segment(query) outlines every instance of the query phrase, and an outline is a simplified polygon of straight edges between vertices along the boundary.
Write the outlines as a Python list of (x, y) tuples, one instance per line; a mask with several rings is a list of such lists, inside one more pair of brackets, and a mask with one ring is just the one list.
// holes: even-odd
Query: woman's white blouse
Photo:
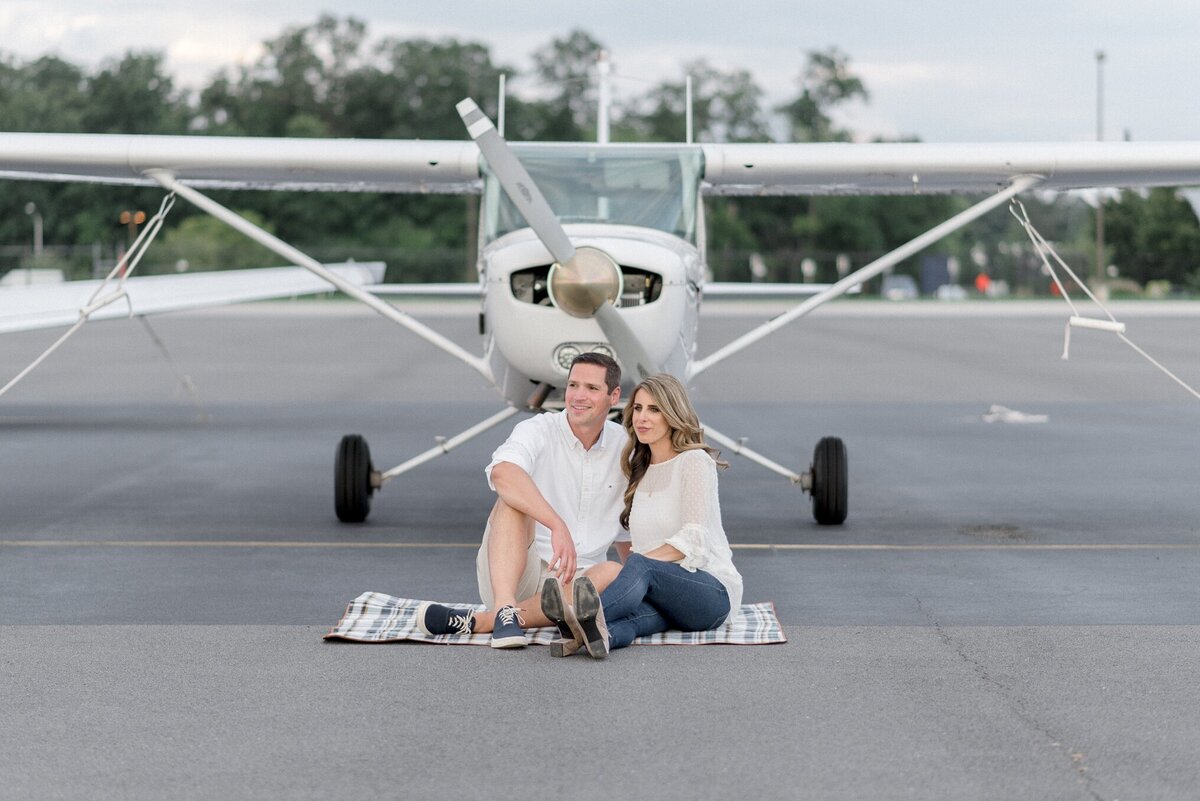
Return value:
[(629, 517), (629, 526), (633, 552), (645, 554), (667, 543), (685, 555), (679, 564), (689, 571), (704, 570), (717, 579), (727, 590), (732, 611), (740, 607), (742, 595), (742, 578), (733, 564), (731, 551), (722, 525), (718, 494), (716, 462), (705, 450), (688, 450), (667, 461), (649, 466), (635, 493)]

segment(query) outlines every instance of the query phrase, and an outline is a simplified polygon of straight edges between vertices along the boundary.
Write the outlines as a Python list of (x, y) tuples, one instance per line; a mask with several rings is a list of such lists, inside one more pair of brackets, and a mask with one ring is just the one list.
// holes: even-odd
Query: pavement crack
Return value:
[(960, 660), (987, 685), (998, 691), (1017, 719), (1048, 742), (1053, 749), (1066, 755), (1069, 760), (1069, 766), (1085, 793), (1095, 801), (1109, 801), (1097, 791), (1084, 753), (1063, 746), (1062, 740), (1030, 711), (1025, 701), (1019, 695), (1016, 688), (993, 675), (986, 665), (968, 654), (963, 646), (950, 635), (935, 614), (925, 606), (920, 597), (913, 595), (918, 611), (931, 625), (942, 644), (953, 650)]

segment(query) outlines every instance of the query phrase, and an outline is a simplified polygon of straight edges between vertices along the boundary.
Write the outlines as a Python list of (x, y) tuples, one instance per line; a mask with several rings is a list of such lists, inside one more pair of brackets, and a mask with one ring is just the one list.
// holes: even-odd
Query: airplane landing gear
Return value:
[(352, 434), (343, 436), (338, 446), (335, 464), (335, 509), (338, 519), (345, 523), (363, 523), (370, 512), (371, 497), (374, 490), (372, 479), (373, 467), (367, 442), (361, 435)]
[(435, 446), (389, 470), (379, 471), (373, 466), (366, 441), (360, 434), (345, 435), (338, 446), (335, 467), (335, 508), (338, 519), (346, 523), (362, 523), (369, 514), (372, 494), (391, 480), (411, 470), (446, 454), (520, 412), (517, 406), (509, 406), (453, 437), (435, 437)]
[(819, 525), (841, 525), (847, 517), (848, 478), (847, 455), (844, 443), (840, 438), (829, 436), (821, 439), (815, 449), (810, 473), (812, 482), (811, 491), (813, 516)]

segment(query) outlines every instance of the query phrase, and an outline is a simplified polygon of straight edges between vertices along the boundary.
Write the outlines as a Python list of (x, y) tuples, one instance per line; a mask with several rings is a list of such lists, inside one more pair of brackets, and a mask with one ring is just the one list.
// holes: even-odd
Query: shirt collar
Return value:
[[(571, 428), (567, 416), (567, 411), (563, 410), (560, 414), (560, 428), (563, 434), (566, 438), (570, 447), (585, 450), (582, 443)], [(593, 446), (591, 450), (596, 451), (602, 451), (606, 448), (609, 432), (606, 420), (602, 428), (601, 433), (597, 441)]]

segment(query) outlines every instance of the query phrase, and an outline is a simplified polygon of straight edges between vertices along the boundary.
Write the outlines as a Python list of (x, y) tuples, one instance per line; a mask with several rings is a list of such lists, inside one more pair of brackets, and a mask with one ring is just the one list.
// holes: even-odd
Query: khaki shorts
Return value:
[[(533, 596), (540, 592), (541, 585), (548, 572), (548, 565), (539, 558), (532, 535), (526, 555), (526, 563), (521, 577), (518, 583), (516, 599), (520, 601)], [(477, 577), (480, 599), (489, 610), (495, 607), (488, 557), (488, 546), (491, 523), (490, 516), (477, 555)]]

